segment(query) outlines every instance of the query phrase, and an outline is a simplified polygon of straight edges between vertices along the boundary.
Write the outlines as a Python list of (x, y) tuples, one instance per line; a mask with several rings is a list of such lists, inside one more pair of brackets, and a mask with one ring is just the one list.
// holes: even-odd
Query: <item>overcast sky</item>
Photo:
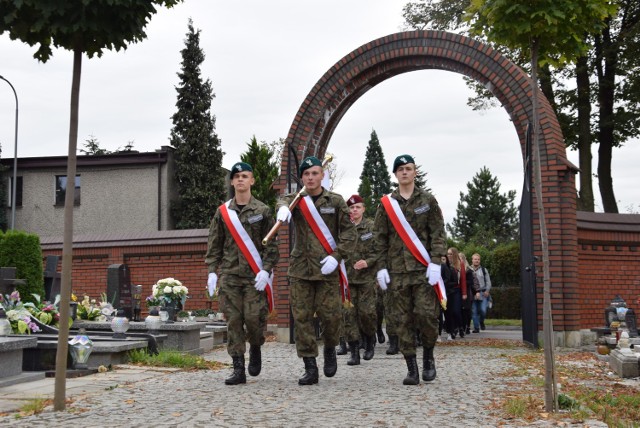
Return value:
[[(201, 68), (203, 78), (211, 79), (216, 96), (211, 106), (224, 153), (223, 166), (228, 168), (237, 160), (254, 134), (259, 141), (272, 141), (285, 137), (303, 100), (322, 75), (341, 58), (367, 42), (403, 30), (402, 10), (405, 0), (212, 0), (188, 0), (172, 9), (161, 9), (147, 27), (147, 39), (120, 52), (106, 52), (102, 58), (83, 59), (80, 101), (79, 149), (90, 136), (97, 138), (101, 147), (113, 151), (132, 141), (135, 151), (154, 151), (169, 143), (172, 115), (175, 111), (177, 78), (189, 17), (201, 32), (200, 46), (207, 56)], [(516, 190), (518, 206), (522, 184), (522, 159), (516, 133), (505, 110), (498, 108), (482, 113), (472, 111), (465, 103), (471, 94), (460, 75), (446, 71), (425, 70), (398, 75), (376, 86), (359, 99), (343, 117), (328, 145), (344, 175), (335, 190), (347, 197), (356, 192), (371, 131), (375, 128), (389, 165), (398, 154), (410, 153), (428, 174), (426, 182), (440, 202), (447, 222), (455, 216), (459, 193), (481, 168), (486, 165), (502, 184), (501, 191)], [(0, 40), (0, 72), (17, 90), (19, 105), (18, 157), (68, 155), (69, 109), (73, 54), (59, 49), (45, 65), (32, 58), (35, 48), (1, 35)], [(635, 167), (640, 156), (638, 141), (614, 152), (613, 180), (620, 211), (640, 210), (640, 194)], [(15, 101), (10, 86), (0, 80), (0, 142), (3, 158), (14, 157)], [(577, 165), (577, 153), (569, 153), (569, 159)], [(598, 148), (594, 146), (594, 172)], [(602, 211), (598, 196), (597, 211)]]

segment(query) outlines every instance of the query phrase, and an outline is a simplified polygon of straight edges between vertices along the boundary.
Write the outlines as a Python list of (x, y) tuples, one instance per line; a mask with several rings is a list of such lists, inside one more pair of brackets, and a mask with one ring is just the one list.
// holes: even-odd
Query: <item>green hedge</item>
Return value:
[(32, 293), (38, 294), (44, 300), (44, 285), (42, 255), (39, 236), (21, 231), (10, 230), (0, 236), (0, 267), (16, 267), (16, 278), (25, 280), (27, 284), (17, 287), (23, 302), (35, 302)]
[(487, 318), (500, 319), (521, 319), (521, 291), (520, 287), (496, 287), (491, 289), (491, 294), (493, 301), (492, 308), (487, 311)]

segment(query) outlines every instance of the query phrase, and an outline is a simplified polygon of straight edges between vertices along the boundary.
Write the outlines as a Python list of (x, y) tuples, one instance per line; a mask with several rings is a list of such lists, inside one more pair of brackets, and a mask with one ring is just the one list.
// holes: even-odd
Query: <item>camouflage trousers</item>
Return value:
[(360, 332), (366, 335), (373, 335), (376, 331), (376, 323), (377, 319), (376, 312), (376, 293), (375, 282), (355, 284), (350, 283), (351, 305), (344, 309), (344, 336), (348, 342), (356, 341), (360, 340)]
[(387, 335), (392, 336), (397, 334), (397, 330), (396, 326), (393, 321), (388, 316), (384, 316), (389, 313), (384, 309), (389, 306), (388, 299), (389, 294), (378, 287), (376, 287), (376, 307), (377, 319), (380, 324), (384, 319), (385, 323), (385, 327)]
[(438, 326), (439, 302), (433, 287), (428, 283), (424, 273), (411, 273), (403, 274), (391, 273), (391, 281), (386, 292), (388, 304), (385, 308), (387, 312), (387, 319), (391, 319), (397, 327), (397, 334), (399, 338), (399, 346), (401, 353), (405, 356), (412, 356), (416, 354), (416, 330), (419, 330), (423, 346), (428, 347), (435, 346), (438, 334)]
[(318, 357), (318, 350), (314, 322), (314, 314), (320, 318), (322, 332), (321, 336), (325, 347), (335, 347), (339, 342), (339, 337), (342, 321), (342, 304), (338, 282), (334, 280), (329, 281), (317, 280), (306, 280), (290, 277), (291, 306), (294, 320), (294, 338), (298, 357)]
[(246, 350), (246, 340), (252, 345), (261, 346), (265, 340), (264, 333), (268, 312), (268, 305), (265, 291), (259, 292), (254, 288), (254, 278), (244, 278), (234, 275), (223, 275), (220, 280), (219, 296), (220, 300), (220, 308), (224, 314), (227, 321), (227, 350), (230, 356), (243, 356)]

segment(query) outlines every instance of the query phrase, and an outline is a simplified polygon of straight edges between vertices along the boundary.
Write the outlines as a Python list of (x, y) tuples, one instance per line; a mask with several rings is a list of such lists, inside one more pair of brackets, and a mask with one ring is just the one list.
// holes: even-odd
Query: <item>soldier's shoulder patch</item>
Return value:
[(260, 221), (265, 217), (261, 214), (258, 214), (248, 218), (249, 225)]
[(431, 208), (429, 204), (425, 204), (421, 206), (414, 209), (415, 214), (421, 214), (426, 212), (430, 210), (430, 208)]
[(336, 207), (332, 207), (328, 206), (330, 207), (320, 207), (319, 211), (320, 211), (321, 214), (335, 214), (336, 209), (334, 208)]

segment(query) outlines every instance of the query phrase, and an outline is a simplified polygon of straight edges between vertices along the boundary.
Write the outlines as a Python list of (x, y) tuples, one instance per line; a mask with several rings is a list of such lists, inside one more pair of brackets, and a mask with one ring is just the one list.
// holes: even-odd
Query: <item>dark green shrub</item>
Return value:
[(487, 318), (498, 319), (521, 319), (521, 291), (520, 287), (492, 287), (491, 294), (493, 301), (492, 308), (487, 311)]
[(470, 244), (466, 245), (463, 249), (457, 248), (464, 253), (470, 266), (472, 262), (472, 257), (474, 253), (478, 253), (481, 257), (481, 265), (485, 267), (488, 270), (493, 282), (492, 258), (492, 252), (484, 247), (476, 245), (477, 244)]
[(17, 287), (23, 302), (35, 302), (32, 293), (38, 294), (44, 299), (44, 287), (42, 253), (40, 243), (39, 236), (21, 231), (11, 230), (1, 235), (0, 243), (0, 266), (5, 267), (16, 267), (16, 278), (25, 280), (26, 284), (21, 286)]
[(520, 246), (517, 241), (512, 243), (498, 245), (493, 251), (492, 261), (490, 273), (493, 287), (508, 287), (520, 285)]

